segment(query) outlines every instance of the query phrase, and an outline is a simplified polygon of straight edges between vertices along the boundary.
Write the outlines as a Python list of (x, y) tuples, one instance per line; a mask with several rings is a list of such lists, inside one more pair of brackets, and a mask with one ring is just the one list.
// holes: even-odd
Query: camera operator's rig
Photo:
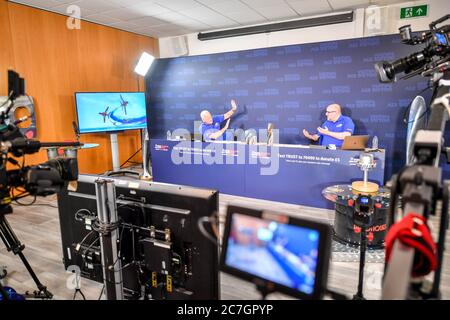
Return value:
[[(391, 180), (390, 224), (395, 222), (386, 238), (386, 269), (382, 295), (382, 299), (440, 299), (439, 290), (446, 232), (448, 225), (448, 206), (450, 187), (450, 181), (442, 181), (442, 170), (439, 166), (439, 158), (443, 151), (447, 156), (447, 162), (450, 162), (450, 149), (443, 146), (445, 126), (450, 117), (450, 24), (439, 28), (435, 27), (449, 19), (449, 14), (429, 24), (430, 29), (419, 36), (412, 36), (410, 26), (400, 27), (400, 33), (403, 43), (411, 45), (426, 44), (423, 50), (392, 62), (379, 62), (375, 66), (380, 82), (396, 82), (396, 75), (405, 72), (404, 79), (417, 75), (430, 76), (434, 90), (430, 105), (431, 115), (426, 129), (418, 131), (413, 144), (414, 159), (411, 165), (403, 168)], [(427, 224), (430, 216), (439, 214), (437, 202), (441, 201), (440, 222), (437, 244), (433, 240)], [(430, 282), (424, 278), (434, 270), (434, 279)]]
[[(42, 147), (61, 146), (79, 146), (80, 142), (54, 142), (43, 143), (37, 140), (28, 139), (22, 134), (17, 126), (21, 121), (20, 119), (12, 123), (9, 118), (9, 113), (14, 106), (14, 102), (17, 97), (24, 94), (24, 81), (17, 73), (9, 71), (9, 88), (10, 93), (7, 101), (0, 106), (0, 143), (0, 236), (8, 251), (11, 251), (20, 258), (38, 288), (30, 297), (48, 299), (54, 296), (39, 280), (23, 253), (25, 247), (19, 240), (6, 219), (6, 215), (12, 213), (12, 202), (28, 196), (47, 196), (58, 192), (67, 187), (69, 181), (76, 181), (78, 177), (78, 167), (76, 158), (66, 158), (54, 159), (38, 165), (30, 166), (24, 166), (24, 157), (21, 163), (14, 158), (21, 157), (38, 152)], [(6, 300), (10, 298), (7, 291), (0, 283), (1, 300)], [(7, 170), (7, 164), (20, 168)]]

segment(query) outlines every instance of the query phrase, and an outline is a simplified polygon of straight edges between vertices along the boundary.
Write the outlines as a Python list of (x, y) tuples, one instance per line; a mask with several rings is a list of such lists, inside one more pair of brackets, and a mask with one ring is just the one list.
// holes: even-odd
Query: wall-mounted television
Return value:
[(146, 111), (146, 100), (144, 92), (77, 92), (75, 95), (78, 124), (80, 133), (113, 132), (146, 128), (147, 124)]

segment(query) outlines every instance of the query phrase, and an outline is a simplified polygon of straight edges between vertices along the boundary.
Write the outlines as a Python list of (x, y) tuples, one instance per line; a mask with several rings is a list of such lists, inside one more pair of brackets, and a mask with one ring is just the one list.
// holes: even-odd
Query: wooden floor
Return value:
[[(60, 228), (55, 196), (44, 198), (39, 198), (36, 205), (27, 207), (14, 205), (14, 213), (6, 216), (17, 236), (26, 246), (25, 254), (41, 281), (54, 295), (54, 299), (73, 299), (74, 291), (71, 287), (72, 274), (65, 272), (62, 260), (62, 254)], [(335, 214), (330, 210), (310, 208), (301, 206), (225, 195), (220, 195), (220, 207), (221, 221), (223, 221), (227, 205), (231, 204), (252, 207), (268, 208), (288, 214), (312, 219), (332, 224)], [(35, 289), (34, 283), (18, 257), (7, 251), (3, 243), (0, 243), (0, 267), (7, 266), (8, 275), (2, 284), (11, 286), (20, 292), (31, 291)], [(329, 274), (329, 287), (350, 297), (356, 292), (358, 276), (358, 262), (339, 262), (332, 258)], [(259, 295), (251, 284), (245, 282), (225, 274), (221, 274), (221, 299), (259, 299)], [(366, 279), (364, 295), (369, 299), (379, 299), (381, 294), (381, 280), (383, 267), (383, 263), (366, 263), (365, 275)], [(442, 294), (444, 299), (450, 299), (450, 253), (446, 252), (445, 257), (441, 287)], [(81, 288), (87, 299), (98, 299), (102, 289), (102, 285), (93, 281), (81, 279)], [(290, 299), (292, 298), (279, 294), (271, 294), (267, 299)], [(450, 242), (450, 232), (447, 232), (447, 249)]]

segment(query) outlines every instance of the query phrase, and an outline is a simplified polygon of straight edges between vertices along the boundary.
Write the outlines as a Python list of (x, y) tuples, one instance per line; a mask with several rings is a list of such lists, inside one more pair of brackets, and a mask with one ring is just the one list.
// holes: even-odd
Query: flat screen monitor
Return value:
[[(118, 251), (120, 251), (124, 292), (127, 299), (144, 298), (142, 288), (156, 300), (191, 300), (220, 299), (219, 283), (219, 252), (217, 244), (210, 241), (203, 235), (198, 225), (199, 218), (212, 216), (218, 209), (218, 192), (214, 190), (136, 180), (125, 177), (102, 177), (115, 181), (117, 213), (120, 219)], [(92, 175), (79, 175), (77, 191), (63, 190), (58, 196), (62, 243), (65, 267), (78, 266), (83, 277), (103, 283), (100, 244), (97, 233), (87, 229), (82, 217), (90, 212), (94, 214), (97, 210), (95, 182), (100, 176)], [(168, 293), (167, 286), (168, 275), (172, 283), (172, 291)], [(209, 224), (205, 223), (206, 232), (214, 232)]]
[(81, 134), (85, 133), (108, 132), (141, 129), (146, 128), (147, 124), (146, 111), (146, 101), (144, 92), (79, 92), (75, 94), (77, 116), (79, 129)]
[(302, 299), (320, 299), (325, 292), (331, 244), (331, 231), (328, 225), (307, 220), (302, 220), (284, 215), (239, 207), (230, 206), (227, 211), (227, 218), (222, 246), (221, 267), (223, 271), (275, 291), (281, 292)]

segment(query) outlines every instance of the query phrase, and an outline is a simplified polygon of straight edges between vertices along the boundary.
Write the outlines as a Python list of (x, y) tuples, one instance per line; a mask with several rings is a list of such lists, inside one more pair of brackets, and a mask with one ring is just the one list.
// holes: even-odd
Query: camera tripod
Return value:
[(363, 294), (364, 269), (365, 267), (365, 258), (367, 246), (367, 242), (366, 227), (367, 226), (363, 225), (359, 228), (361, 228), (361, 233), (360, 252), (359, 271), (358, 286), (357, 293), (353, 296), (353, 300), (366, 300)]
[[(42, 284), (33, 270), (23, 253), (25, 246), (22, 244), (20, 242), (6, 219), (5, 214), (12, 213), (12, 209), (10, 205), (0, 205), (0, 237), (4, 243), (6, 247), (8, 252), (11, 251), (21, 259), (27, 270), (31, 276), (36, 285), (38, 290), (33, 292), (32, 298), (45, 299), (51, 299), (54, 295), (46, 289), (48, 288)], [(8, 299), (8, 296), (5, 291), (5, 290), (0, 283), (0, 292), (4, 298), (4, 299)], [(27, 292), (25, 296), (29, 296)]]
[(374, 202), (371, 196), (367, 195), (359, 194), (358, 198), (355, 200), (355, 204), (353, 220), (354, 224), (360, 228), (361, 235), (360, 242), (360, 252), (359, 271), (358, 288), (357, 293), (353, 296), (353, 300), (366, 300), (363, 294), (365, 259), (367, 247), (367, 236), (366, 232), (367, 228), (373, 224)]

